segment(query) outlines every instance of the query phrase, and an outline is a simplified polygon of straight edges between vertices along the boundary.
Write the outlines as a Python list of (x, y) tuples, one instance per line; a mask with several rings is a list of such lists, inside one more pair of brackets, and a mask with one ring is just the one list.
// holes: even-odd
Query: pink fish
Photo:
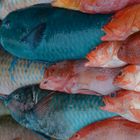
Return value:
[(134, 33), (140, 31), (140, 4), (135, 5), (131, 6), (130, 6), (126, 8), (121, 10), (122, 11), (117, 12), (115, 16), (113, 17), (112, 21), (108, 23), (108, 24), (104, 26), (103, 30), (105, 31), (106, 35), (102, 37), (102, 40), (105, 41), (113, 41), (124, 40), (129, 36)]
[(140, 89), (140, 65), (129, 65), (127, 66), (121, 70), (121, 71), (118, 76), (117, 75), (113, 83), (117, 86), (124, 89), (138, 91), (139, 93)]
[(46, 70), (44, 78), (39, 86), (43, 89), (59, 91), (63, 92), (72, 93), (91, 94), (95, 94), (99, 93), (103, 95), (109, 94), (117, 90), (119, 90), (120, 89), (112, 84), (115, 77), (119, 72), (121, 70), (118, 68), (114, 69), (102, 68), (90, 68), (84, 67), (86, 61), (83, 60), (79, 61), (65, 61), (52, 66)]
[(129, 37), (123, 44), (120, 48), (118, 52), (118, 58), (121, 59), (121, 60), (126, 62), (130, 64), (140, 64), (140, 32), (138, 32), (134, 34)]
[(53, 6), (66, 8), (80, 11), (82, 12), (95, 14), (96, 13), (112, 13), (116, 11), (120, 10), (129, 5), (133, 4), (140, 3), (140, 0), (54, 0), (53, 4), (52, 4)]
[(71, 136), (70, 140), (139, 140), (140, 138), (140, 124), (132, 122), (129, 121), (124, 119), (121, 117), (115, 117), (111, 118), (101, 121), (91, 124), (85, 127), (78, 132), (72, 137)]
[(131, 121), (133, 121), (139, 123), (140, 123), (140, 92), (131, 91), (127, 90), (122, 90), (117, 92), (116, 96), (112, 97), (108, 96), (104, 97), (103, 98), (105, 105), (104, 107), (101, 107), (101, 109), (111, 112), (113, 112), (117, 113), (123, 117)]
[(87, 62), (85, 66), (92, 67), (104, 67), (113, 68), (120, 67), (125, 65), (127, 64), (123, 61), (119, 59), (117, 55), (120, 48), (122, 44), (122, 42), (115, 41), (113, 42), (105, 42), (99, 45), (96, 49), (92, 51), (87, 55), (87, 60), (88, 58), (89, 62)]

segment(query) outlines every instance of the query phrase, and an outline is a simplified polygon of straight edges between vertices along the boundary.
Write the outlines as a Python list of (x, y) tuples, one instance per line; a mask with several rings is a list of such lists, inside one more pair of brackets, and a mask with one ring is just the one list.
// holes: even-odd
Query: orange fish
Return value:
[(138, 91), (139, 93), (140, 89), (140, 65), (129, 65), (127, 66), (121, 70), (121, 71), (118, 76), (117, 75), (114, 81), (114, 85), (118, 86), (119, 87), (124, 89)]
[(89, 13), (93, 13), (91, 14), (98, 13), (112, 13), (121, 9), (122, 9), (127, 6), (131, 4), (133, 4), (140, 3), (140, 0), (54, 0), (54, 2), (52, 4), (53, 6), (66, 8), (76, 10), (78, 10), (82, 12)]
[(126, 62), (130, 64), (140, 64), (140, 32), (138, 32), (134, 34), (129, 37), (123, 44), (120, 48), (118, 52), (118, 58), (121, 59), (121, 60)]
[(40, 86), (40, 88), (45, 89), (58, 91), (76, 94), (76, 93), (87, 94), (95, 94), (99, 93), (103, 95), (109, 94), (117, 90), (119, 90), (120, 89), (112, 84), (115, 77), (120, 71), (120, 69), (118, 68), (114, 69), (104, 68), (88, 68), (84, 66), (86, 61), (84, 60), (80, 60), (78, 61), (65, 61), (52, 66), (46, 70), (44, 78), (41, 83)]
[(120, 47), (121, 47), (122, 43), (123, 42), (119, 42), (116, 41), (112, 42), (105, 42), (100, 45), (94, 50), (90, 52), (87, 56), (87, 59), (90, 61), (86, 63), (85, 66), (92, 67), (104, 67), (113, 68), (120, 67), (126, 65), (126, 63), (125, 62), (120, 60), (117, 55)]
[(131, 121), (133, 121), (139, 123), (140, 123), (140, 92), (131, 91), (127, 90), (122, 90), (117, 92), (116, 96), (112, 96), (114, 97), (109, 96), (103, 97), (103, 98), (105, 105), (104, 107), (101, 107), (101, 109), (111, 112), (114, 112)]
[(116, 14), (113, 18), (111, 22), (110, 22), (106, 25), (104, 26), (103, 30), (105, 31), (106, 35), (102, 37), (102, 40), (105, 41), (113, 41), (124, 40), (129, 36), (134, 33), (139, 31), (140, 29), (140, 4), (135, 5), (131, 6), (130, 6), (116, 13)]
[(114, 117), (112, 118), (111, 118), (101, 121), (91, 124), (82, 129), (78, 132), (72, 137), (68, 140), (139, 140), (140, 138), (140, 124), (132, 122), (129, 121), (124, 119), (121, 117)]

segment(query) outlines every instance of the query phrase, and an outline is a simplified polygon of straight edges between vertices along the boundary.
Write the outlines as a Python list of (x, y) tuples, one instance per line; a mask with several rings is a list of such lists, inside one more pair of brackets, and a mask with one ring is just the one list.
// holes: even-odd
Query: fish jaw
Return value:
[(104, 41), (122, 41), (127, 39), (127, 37), (134, 33), (138, 32), (140, 29), (140, 25), (139, 23), (140, 19), (139, 15), (140, 9), (140, 4), (138, 4), (136, 5), (130, 6), (116, 13), (117, 14), (113, 17), (112, 21), (108, 23), (108, 24), (103, 27), (104, 32), (105, 30), (106, 35), (101, 38), (103, 42)]
[(122, 42), (105, 42), (101, 44), (96, 48), (97, 49), (92, 51), (87, 55), (87, 59), (90, 61), (86, 63), (85, 66), (90, 67), (104, 67), (113, 68), (120, 67), (126, 65), (126, 62), (123, 61), (118, 58), (117, 54), (119, 50), (119, 49), (121, 46)]
[(75, 0), (77, 1), (73, 0), (55, 0), (52, 2), (52, 6), (56, 7), (60, 7), (70, 9), (76, 10), (80, 10), (80, 5), (82, 0)]

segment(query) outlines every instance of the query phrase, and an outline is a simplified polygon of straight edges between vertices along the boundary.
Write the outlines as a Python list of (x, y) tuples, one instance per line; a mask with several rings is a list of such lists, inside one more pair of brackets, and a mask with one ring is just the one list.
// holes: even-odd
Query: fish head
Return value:
[(139, 66), (134, 65), (130, 65), (121, 70), (121, 72), (116, 77), (114, 81), (114, 85), (115, 85), (124, 89), (133, 90), (137, 90), (135, 91), (139, 90), (139, 80), (140, 82), (139, 77), (139, 73), (140, 75), (139, 70), (140, 70)]
[(52, 66), (45, 71), (44, 78), (41, 83), (40, 86), (41, 89), (55, 90), (58, 91), (64, 91), (65, 85), (67, 85), (68, 82), (71, 78), (73, 73), (72, 68), (73, 70), (73, 62), (69, 61), (69, 62), (67, 61), (63, 61), (65, 62), (58, 63)]
[[(35, 58), (33, 59), (36, 59), (35, 54), (38, 44), (40, 44), (43, 34), (46, 28), (46, 24), (44, 23), (44, 19), (43, 21), (39, 21), (40, 18), (38, 17), (41, 15), (36, 13), (41, 12), (39, 5), (37, 8), (37, 6), (35, 7), (27, 8), (26, 10), (24, 9), (19, 10), (12, 12), (6, 16), (6, 17), (2, 22), (1, 26), (0, 27), (0, 42), (5, 49), (9, 52), (16, 56), (21, 57), (21, 53), (22, 54), (22, 58), (26, 58), (26, 56), (28, 56), (31, 60), (33, 55)], [(33, 15), (37, 15), (35, 19)], [(43, 9), (45, 9), (44, 7)], [(21, 18), (22, 17), (24, 18)]]
[(21, 88), (16, 90), (8, 96), (4, 102), (5, 104), (11, 111), (16, 112), (22, 112), (27, 111), (33, 108), (44, 95), (43, 93), (41, 96), (41, 90), (34, 85), (35, 86), (29, 86)]
[(140, 93), (138, 92), (126, 90), (121, 90), (117, 92), (116, 96), (110, 97), (112, 96), (106, 96), (103, 98), (105, 105), (104, 107), (101, 107), (101, 109), (108, 111), (117, 113), (126, 118), (132, 121), (138, 122), (138, 119), (140, 123)]
[(107, 67), (112, 68), (117, 67), (124, 66), (126, 63), (120, 60), (117, 56), (118, 51), (122, 43), (117, 41), (113, 41), (115, 42), (104, 42), (101, 44), (94, 50), (87, 55), (87, 59), (90, 61), (84, 66), (95, 67)]

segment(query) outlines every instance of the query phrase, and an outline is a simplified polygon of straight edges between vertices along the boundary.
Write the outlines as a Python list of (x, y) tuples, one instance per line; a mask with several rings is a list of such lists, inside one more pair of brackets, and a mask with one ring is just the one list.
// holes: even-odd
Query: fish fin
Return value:
[(96, 95), (100, 96), (100, 94), (94, 91), (86, 89), (80, 89), (76, 92), (82, 94), (89, 94)]
[(43, 24), (40, 24), (32, 30), (30, 31), (32, 32), (30, 32), (25, 36), (21, 39), (21, 42), (23, 42), (30, 45), (32, 49), (37, 48), (37, 47), (41, 41), (43, 37), (44, 32), (46, 28), (46, 23), (41, 23)]
[(51, 109), (50, 103), (51, 104), (53, 97), (56, 93), (57, 92), (50, 91), (47, 96), (42, 99), (38, 102), (38, 105), (37, 103), (33, 109), (34, 114), (39, 118), (42, 118), (46, 113), (47, 112)]

